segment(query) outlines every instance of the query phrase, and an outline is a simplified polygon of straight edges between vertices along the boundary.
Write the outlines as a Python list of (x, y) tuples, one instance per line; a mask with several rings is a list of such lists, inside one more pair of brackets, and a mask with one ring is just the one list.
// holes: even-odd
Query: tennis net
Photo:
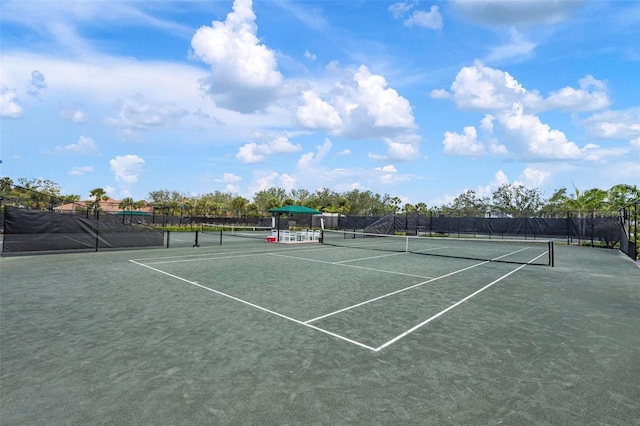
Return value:
[(253, 238), (266, 240), (267, 237), (272, 235), (272, 227), (258, 226), (242, 226), (226, 225), (202, 224), (202, 233), (206, 235), (209, 234), (214, 234), (219, 235), (223, 239), (226, 237)]
[(392, 235), (345, 231), (324, 230), (322, 236), (322, 243), (328, 245), (361, 249), (411, 253), (426, 255), (508, 263), (541, 265), (554, 266), (554, 255), (553, 242), (544, 240), (523, 240), (437, 237), (409, 236)]

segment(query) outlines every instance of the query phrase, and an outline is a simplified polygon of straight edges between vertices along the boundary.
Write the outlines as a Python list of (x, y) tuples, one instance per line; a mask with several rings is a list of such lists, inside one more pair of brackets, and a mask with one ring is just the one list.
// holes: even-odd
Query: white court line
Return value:
[(225, 255), (207, 257), (184, 259), (167, 260), (156, 262), (152, 260), (147, 261), (146, 264), (153, 265), (163, 264), (178, 263), (183, 263), (197, 261), (202, 261), (224, 259), (235, 259), (245, 257), (263, 256), (273, 254), (268, 252), (261, 253), (251, 253), (239, 255), (235, 254), (231, 256), (223, 256)]
[[(369, 300), (317, 318), (306, 321), (302, 321), (252, 303), (217, 290), (212, 289), (197, 283), (138, 262), (134, 260), (129, 261), (133, 263), (176, 279), (193, 285), (260, 310), (321, 332), (336, 338), (353, 344), (372, 351), (377, 352), (385, 348), (413, 332), (488, 288), (531, 263), (541, 257), (548, 253), (545, 252), (531, 260), (526, 264), (522, 265), (491, 283), (454, 304), (428, 319), (381, 345), (376, 348), (367, 345), (321, 328), (309, 323), (319, 319), (342, 312), (391, 295), (399, 293), (436, 280), (462, 272), (490, 262), (492, 261), (485, 261), (439, 277)], [(528, 249), (527, 247), (498, 257), (491, 260), (496, 260)], [(299, 258), (302, 260), (308, 260), (310, 259)], [(353, 265), (340, 265), (343, 266), (355, 266)]]
[[(227, 255), (238, 254), (238, 257), (243, 257), (248, 254), (255, 254), (259, 255), (264, 254), (268, 254), (290, 250), (284, 248), (279, 250), (277, 249), (253, 250), (249, 252), (246, 250), (231, 252), (213, 252), (197, 254), (190, 254), (178, 256), (164, 256), (158, 257), (138, 258), (133, 260), (138, 261), (151, 261), (167, 259), (174, 260), (185, 259), (187, 262), (195, 258), (206, 258), (202, 260), (209, 258), (214, 259), (223, 257), (226, 258), (233, 257)], [(330, 248), (308, 248), (300, 247), (299, 250), (304, 251), (327, 250)]]
[(504, 275), (464, 298), (426, 320), (422, 322), (374, 349), (377, 352), (394, 343), (432, 321), (480, 293), (519, 270), (530, 264), (530, 263), (547, 254), (548, 253), (543, 253), (535, 258)]
[[(401, 251), (389, 254), (384, 254), (379, 256), (365, 257), (354, 259), (340, 260), (336, 262), (331, 262), (336, 264), (336, 265), (340, 263), (355, 262), (362, 260), (377, 259), (383, 257), (396, 256), (400, 254), (412, 254), (410, 253), (417, 254), (424, 253), (425, 251), (442, 250), (449, 248), (448, 246), (444, 246), (440, 247), (434, 247), (422, 250), (406, 251)], [(355, 248), (361, 248), (359, 246)], [(345, 248), (350, 248), (348, 247), (342, 247)]]
[[(281, 249), (283, 250), (272, 251), (274, 250), (257, 251), (248, 253), (244, 252), (238, 252), (222, 253), (203, 255), (201, 256), (210, 256), (208, 257), (200, 257), (196, 258), (189, 256), (183, 256), (185, 257), (191, 257), (187, 259), (173, 259), (170, 257), (163, 259), (172, 259), (158, 262), (155, 262), (153, 258), (144, 259), (147, 264), (161, 264), (176, 263), (198, 261), (225, 259), (236, 259), (244, 257), (263, 256), (270, 256), (268, 255), (288, 257), (277, 253), (290, 250), (291, 249)], [(309, 259), (292, 257), (298, 259), (307, 260)], [(232, 254), (231, 256), (227, 256), (227, 254)]]
[[(359, 303), (309, 320), (305, 321), (306, 324), (338, 314), (364, 305), (399, 293), (445, 278), (465, 271), (491, 262), (492, 261), (484, 261), (456, 271), (415, 284), (408, 287), (397, 290)], [(516, 253), (527, 249), (525, 248), (500, 256), (491, 260), (496, 260)]]
[[(281, 257), (312, 262), (353, 268), (385, 273), (397, 275), (406, 276), (425, 279), (426, 278), (432, 278), (419, 275), (406, 273), (373, 268), (355, 265), (351, 265), (337, 262), (326, 261), (313, 259), (304, 258), (293, 256), (273, 253), (272, 255), (277, 257)], [(404, 253), (395, 253), (398, 254), (407, 254), (403, 252)], [(365, 260), (363, 259), (357, 259), (360, 260)]]
[(377, 259), (379, 258), (395, 256), (402, 254), (406, 254), (406, 252), (398, 252), (389, 254), (382, 255), (363, 258), (350, 259), (339, 261), (332, 262), (332, 263), (337, 264), (342, 264), (350, 262), (355, 262), (365, 260)]
[(129, 261), (133, 263), (152, 270), (170, 277), (187, 283), (209, 291), (222, 296), (274, 315), (279, 317), (310, 328), (324, 333), (336, 338), (340, 339), (364, 348), (374, 351), (375, 349), (372, 347), (329, 331), (310, 324), (306, 324), (302, 321), (293, 318), (252, 303), (217, 290), (215, 290), (197, 283), (152, 267), (138, 262), (134, 260)]

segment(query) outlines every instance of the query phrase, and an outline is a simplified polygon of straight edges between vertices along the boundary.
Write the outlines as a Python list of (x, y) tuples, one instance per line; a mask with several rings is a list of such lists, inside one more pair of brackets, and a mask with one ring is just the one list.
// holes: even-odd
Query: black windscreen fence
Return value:
[(89, 218), (83, 215), (70, 215), (5, 206), (4, 221), (3, 253), (13, 253), (68, 250), (79, 251), (96, 251), (102, 249), (108, 249), (164, 246), (164, 234), (163, 230), (140, 225), (126, 221), (119, 217), (102, 213)]
[(206, 216), (184, 216), (163, 214), (154, 210), (152, 214), (145, 218), (145, 222), (152, 225), (164, 227), (173, 226), (181, 226), (192, 227), (196, 231), (201, 224), (211, 224), (247, 226), (270, 226), (272, 221), (271, 216), (254, 216), (232, 217)]
[(620, 242), (621, 221), (616, 216), (599, 216), (591, 213), (579, 215), (567, 212), (564, 217), (550, 218), (475, 217), (410, 213), (408, 214), (389, 214), (385, 216), (341, 216), (338, 225), (339, 230), (356, 230), (369, 233), (388, 234), (402, 233), (407, 235), (450, 236), (476, 236), (486, 238), (553, 239), (564, 239), (570, 244), (590, 243), (607, 247), (613, 247)]
[(630, 257), (631, 259), (636, 260), (639, 258), (637, 239), (638, 231), (638, 213), (640, 205), (640, 200), (636, 200), (619, 209), (620, 237), (620, 250)]

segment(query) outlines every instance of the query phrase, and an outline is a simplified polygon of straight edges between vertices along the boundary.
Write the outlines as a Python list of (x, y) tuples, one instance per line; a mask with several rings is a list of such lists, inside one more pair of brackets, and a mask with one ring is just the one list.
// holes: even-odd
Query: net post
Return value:
[(554, 249), (554, 244), (553, 240), (549, 240), (548, 244), (549, 256), (549, 266), (554, 267), (555, 256)]
[(197, 229), (195, 232), (195, 241), (193, 247), (199, 247), (199, 243), (198, 239), (199, 235), (199, 231)]
[(170, 246), (170, 232), (172, 232), (168, 230), (166, 231), (167, 233), (167, 241), (166, 248), (169, 248)]
[(221, 228), (219, 232), (220, 233), (219, 240), (219, 245), (221, 246), (223, 243), (223, 231)]

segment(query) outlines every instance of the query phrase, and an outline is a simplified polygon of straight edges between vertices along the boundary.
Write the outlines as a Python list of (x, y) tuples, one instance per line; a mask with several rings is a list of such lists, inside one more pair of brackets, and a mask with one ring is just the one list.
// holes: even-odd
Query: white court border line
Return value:
[[(264, 249), (246, 250), (227, 252), (211, 252), (195, 254), (165, 256), (132, 259), (136, 261), (153, 261), (157, 260), (168, 259), (171, 261), (179, 261), (181, 258), (187, 261), (196, 260), (201, 260), (224, 258), (231, 258), (234, 256), (227, 256), (237, 254), (241, 257), (247, 255), (254, 255), (271, 254), (291, 250), (290, 248), (283, 248), (281, 249)], [(312, 247), (308, 246), (306, 247), (299, 247), (300, 251), (330, 250), (334, 248), (324, 247)]]
[(306, 323), (310, 323), (344, 312), (387, 297), (404, 292), (441, 279), (446, 278), (488, 263), (506, 256), (522, 251), (527, 249), (523, 248), (508, 254), (495, 258), (491, 261), (484, 261), (446, 274), (438, 277), (428, 279), (428, 280), (382, 295), (336, 311), (314, 318), (305, 322)]
[[(346, 264), (347, 261), (328, 261), (319, 260), (287, 255), (276, 253), (272, 253), (273, 256), (305, 261), (314, 263), (318, 263), (361, 269), (370, 271), (411, 277), (424, 279), (425, 278), (431, 279), (433, 278), (420, 275), (400, 272), (355, 265)], [(407, 255), (403, 252), (401, 253), (395, 253), (383, 256), (377, 256), (366, 258), (350, 259), (349, 261), (359, 261), (399, 255)]]
[(157, 272), (209, 291), (252, 307), (302, 325), (356, 345), (370, 350), (375, 351), (375, 348), (337, 334), (313, 325), (306, 324), (302, 321), (296, 319), (258, 305), (244, 300), (228, 294), (205, 286), (193, 281), (188, 280), (183, 278), (133, 260), (130, 260), (130, 262)]
[(383, 344), (374, 349), (375, 353), (385, 348), (410, 334), (449, 311), (499, 282), (528, 265), (532, 262), (545, 255), (547, 253), (543, 253), (535, 258), (502, 276), (466, 297), (453, 304), (426, 320), (418, 324)]
[[(373, 347), (330, 331), (316, 326), (309, 323), (378, 300), (428, 283), (492, 262), (490, 261), (485, 261), (414, 285), (360, 303), (320, 317), (305, 321), (302, 321), (239, 298), (186, 279), (139, 262), (134, 260), (128, 260), (135, 264), (209, 291), (279, 317), (321, 332), (336, 338), (370, 350), (374, 352), (378, 352), (410, 334), (456, 307), (482, 292), (538, 259), (547, 253), (543, 253), (538, 256), (490, 283), (485, 286), (448, 307), (424, 321), (377, 347)], [(525, 250), (526, 248), (495, 258), (494, 260)]]

